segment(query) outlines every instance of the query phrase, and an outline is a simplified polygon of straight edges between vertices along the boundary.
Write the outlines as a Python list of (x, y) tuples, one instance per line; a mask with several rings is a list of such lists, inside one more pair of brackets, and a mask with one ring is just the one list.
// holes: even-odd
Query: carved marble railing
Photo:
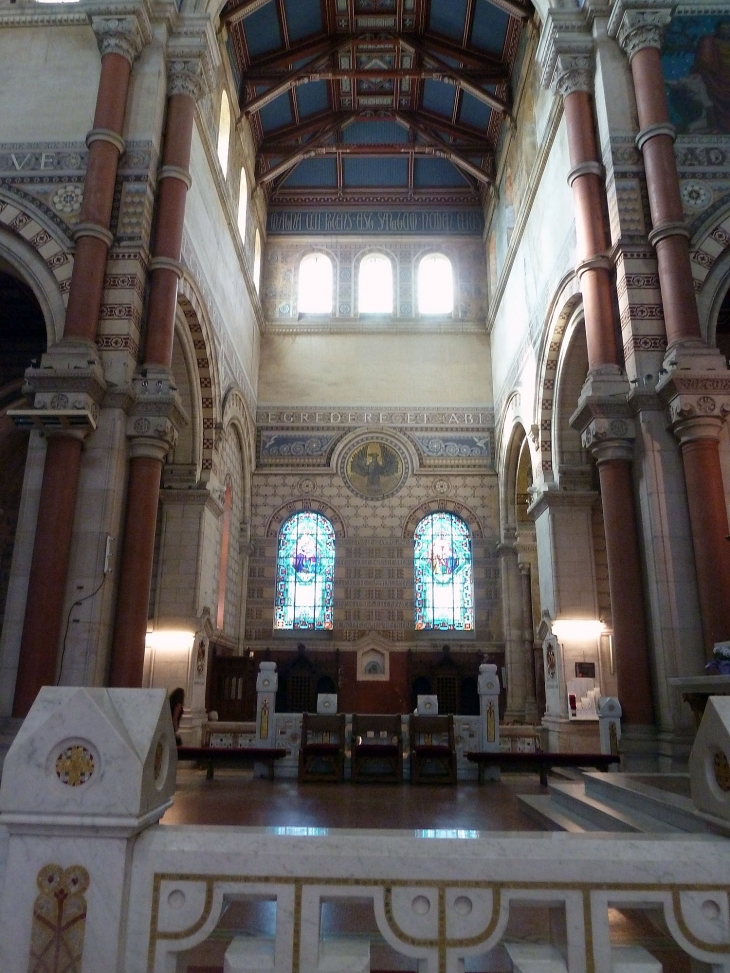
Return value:
[[(230, 969), (301, 973), (370, 969), (370, 943), (354, 930), (333, 941), (320, 938), (322, 903), (353, 900), (370, 903), (380, 937), (396, 952), (417, 961), (422, 973), (460, 973), (471, 958), (483, 955), (503, 941), (513, 907), (550, 905), (563, 911), (567, 939), (555, 953), (563, 958), (566, 970), (610, 973), (620, 955), (611, 944), (608, 913), (611, 907), (658, 907), (673, 938), (682, 950), (718, 971), (730, 970), (728, 927), (730, 844), (726, 840), (688, 836), (641, 839), (584, 836), (580, 839), (541, 834), (498, 834), (442, 831), (399, 833), (360, 831), (354, 834), (315, 829), (302, 837), (295, 832), (307, 829), (219, 829), (158, 827), (139, 837), (134, 850), (125, 972), (175, 970), (175, 957), (213, 936), (228, 902), (243, 898), (275, 901), (275, 933), (269, 938), (238, 936), (226, 948)], [(557, 948), (545, 941), (546, 958)], [(333, 951), (340, 965), (332, 965)]]

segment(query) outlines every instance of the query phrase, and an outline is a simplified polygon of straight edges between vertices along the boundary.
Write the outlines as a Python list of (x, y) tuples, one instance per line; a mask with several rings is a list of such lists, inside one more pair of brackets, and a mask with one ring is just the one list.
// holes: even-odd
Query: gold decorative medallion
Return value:
[(85, 895), (90, 880), (87, 870), (78, 864), (65, 869), (56, 864), (48, 864), (39, 871), (36, 881), (39, 893), (34, 902), (30, 953), (28, 973), (81, 973), (87, 906)]
[(340, 471), (346, 484), (351, 491), (364, 500), (382, 500), (396, 493), (404, 484), (409, 472), (409, 466), (406, 454), (394, 445), (381, 440), (366, 437), (358, 441), (341, 462)]
[(66, 748), (58, 754), (55, 763), (55, 770), (59, 779), (63, 784), (74, 787), (81, 786), (89, 781), (95, 771), (95, 763), (93, 753), (82, 745), (73, 745)]
[(716, 781), (720, 789), (724, 792), (730, 792), (730, 765), (724, 752), (717, 750), (713, 758), (713, 768)]

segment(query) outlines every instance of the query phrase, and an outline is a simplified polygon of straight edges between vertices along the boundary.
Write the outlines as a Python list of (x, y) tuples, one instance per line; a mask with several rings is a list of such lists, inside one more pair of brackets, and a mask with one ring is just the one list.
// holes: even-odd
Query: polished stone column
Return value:
[(524, 718), (525, 676), (524, 670), (522, 606), (515, 527), (506, 524), (502, 530), (502, 540), (497, 549), (500, 558), (502, 589), (502, 606), (505, 647), (505, 667), (507, 674), (507, 697), (504, 718), (507, 723), (522, 723)]
[(525, 682), (524, 715), (526, 723), (538, 723), (539, 719), (535, 681), (535, 656), (534, 643), (535, 637), (532, 598), (531, 567), (529, 563), (522, 562), (518, 564), (521, 584), (524, 648)]
[(684, 218), (674, 146), (674, 127), (670, 124), (660, 57), (664, 30), (671, 20), (672, 8), (644, 8), (638, 3), (622, 0), (616, 6), (610, 27), (629, 58), (634, 84), (640, 130), (635, 140), (643, 155), (653, 227), (648, 239), (656, 248), (659, 277), (668, 347), (663, 376), (656, 389), (669, 408), (673, 431), (679, 440), (686, 483), (706, 655), (710, 658), (714, 642), (730, 638), (730, 544), (727, 540), (728, 521), (718, 449), (721, 426), (730, 408), (730, 379), (724, 358), (717, 349), (709, 349), (702, 338), (689, 255), (689, 231)]
[[(76, 245), (63, 340), (43, 356), (40, 368), (30, 368), (25, 378), (33, 391), (35, 414), (49, 435), (28, 588), (13, 709), (14, 716), (25, 716), (41, 687), (55, 681), (57, 655), (61, 633), (68, 566), (74, 522), (83, 439), (95, 425), (105, 384), (95, 344), (99, 311), (102, 300), (107, 254), (113, 238), (109, 229), (118, 160), (124, 146), (122, 134), (132, 63), (150, 36), (146, 18), (140, 14), (118, 17), (91, 17), (101, 54), (101, 69), (93, 127), (87, 137), (89, 154), (80, 219), (74, 234)], [(57, 418), (60, 411), (66, 411), (66, 430)]]
[(190, 185), (189, 166), (196, 101), (204, 91), (201, 58), (184, 60), (175, 58), (168, 62), (168, 99), (162, 162), (159, 179), (153, 255), (150, 265), (151, 278), (144, 365), (134, 382), (136, 397), (128, 432), (131, 441), (128, 495), (119, 572), (119, 589), (114, 630), (110, 684), (119, 687), (140, 687), (142, 680), (160, 479), (165, 457), (174, 442), (177, 428), (185, 421), (172, 380), (171, 366), (184, 217), (187, 191)]
[(598, 459), (608, 556), (609, 583), (613, 618), (624, 620), (613, 630), (619, 694), (627, 722), (644, 725), (653, 723), (647, 625), (645, 619), (641, 565), (638, 548), (631, 467), (633, 430), (626, 405), (617, 405), (629, 389), (619, 360), (613, 311), (609, 235), (605, 220), (603, 174), (596, 136), (593, 104), (594, 64), (593, 41), (589, 33), (576, 33), (573, 11), (552, 11), (539, 54), (543, 64), (543, 82), (563, 97), (571, 167), (567, 177), (573, 192), (577, 237), (577, 271), (583, 297), (589, 373), (571, 424), (582, 432), (584, 443)]

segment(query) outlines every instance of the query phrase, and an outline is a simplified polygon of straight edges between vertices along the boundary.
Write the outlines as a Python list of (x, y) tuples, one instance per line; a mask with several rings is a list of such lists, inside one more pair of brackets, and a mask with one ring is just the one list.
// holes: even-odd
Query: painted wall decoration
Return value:
[(450, 458), (462, 458), (467, 457), (473, 459), (482, 458), (487, 459), (491, 458), (491, 446), (489, 433), (481, 433), (473, 435), (436, 434), (416, 435), (416, 440), (424, 455), (429, 457)]
[(333, 626), (333, 604), (335, 549), (335, 532), (331, 523), (320, 514), (307, 510), (295, 514), (283, 523), (279, 533), (277, 565), (275, 619), (274, 624), (275, 629), (331, 630)]
[(306, 432), (293, 433), (276, 431), (262, 431), (260, 439), (260, 458), (265, 461), (281, 461), (294, 462), (309, 461), (319, 458), (325, 459), (329, 448), (336, 437), (335, 433), (319, 435)]
[(675, 17), (667, 31), (662, 52), (662, 65), (669, 104), (670, 120), (679, 133), (730, 133), (730, 18), (706, 15)]
[(39, 871), (36, 881), (39, 892), (34, 903), (30, 955), (28, 969), (29, 973), (81, 973), (87, 909), (85, 893), (89, 885), (89, 874), (80, 864), (64, 869), (56, 864), (47, 864)]
[(414, 543), (415, 627), (417, 631), (429, 629), (471, 631), (474, 627), (471, 537), (467, 523), (447, 511), (438, 511), (422, 519), (415, 529)]
[(365, 441), (358, 440), (353, 447), (342, 460), (341, 471), (346, 484), (356, 495), (368, 500), (382, 500), (394, 494), (404, 483), (409, 471), (406, 456), (393, 445), (378, 439), (365, 437)]

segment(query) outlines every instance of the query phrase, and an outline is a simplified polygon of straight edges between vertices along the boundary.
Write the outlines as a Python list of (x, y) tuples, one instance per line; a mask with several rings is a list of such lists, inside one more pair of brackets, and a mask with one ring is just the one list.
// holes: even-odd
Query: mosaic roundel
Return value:
[(57, 755), (55, 763), (55, 772), (61, 783), (73, 787), (81, 786), (89, 781), (93, 775), (95, 768), (94, 755), (84, 745), (76, 744), (67, 747)]
[(379, 501), (387, 498), (398, 492), (406, 482), (410, 471), (410, 466), (407, 454), (395, 443), (366, 435), (357, 439), (343, 456), (340, 462), (340, 474), (349, 490), (360, 498), (371, 501)]

